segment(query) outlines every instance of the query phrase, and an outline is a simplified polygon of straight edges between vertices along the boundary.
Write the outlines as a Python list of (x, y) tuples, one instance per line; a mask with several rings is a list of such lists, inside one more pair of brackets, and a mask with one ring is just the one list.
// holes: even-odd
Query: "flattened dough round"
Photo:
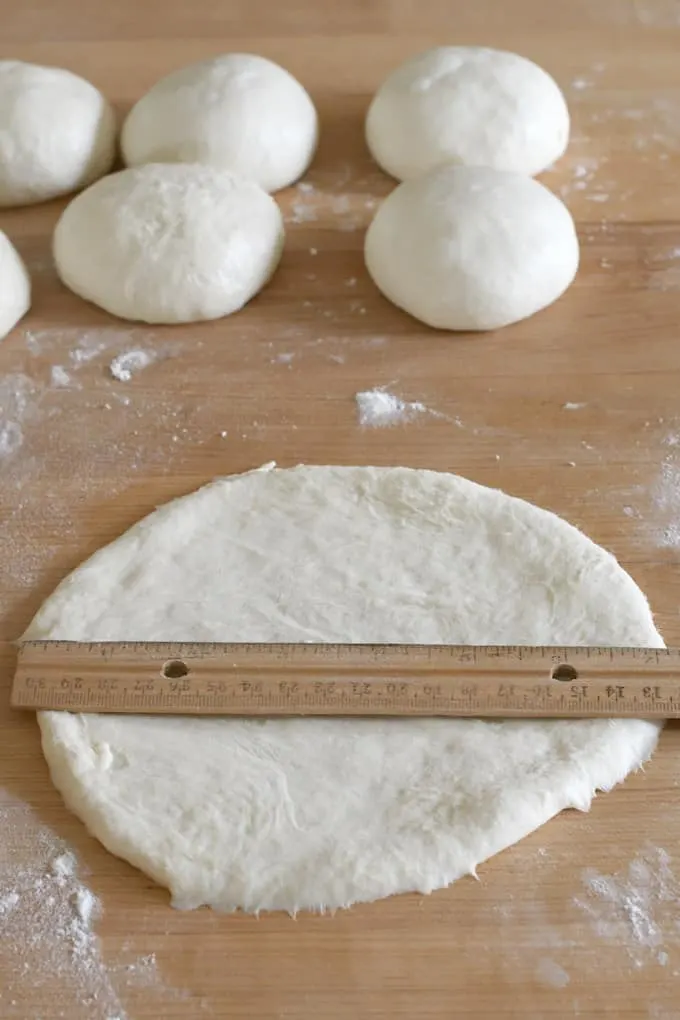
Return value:
[(532, 176), (546, 169), (566, 151), (569, 134), (569, 114), (565, 99), (553, 78), (538, 65), (519, 55), (489, 48), (442, 46), (420, 53), (395, 69), (380, 87), (369, 108), (366, 123), (367, 144), (374, 158), (385, 171), (400, 180), (411, 179), (446, 163), (490, 167)]
[[(104, 845), (171, 889), (175, 906), (254, 910), (336, 907), (412, 890), (429, 892), (471, 872), (482, 861), (518, 840), (567, 806), (587, 810), (595, 789), (608, 789), (651, 755), (660, 728), (646, 721), (248, 720), (122, 717), (41, 713), (43, 748), (55, 783), (66, 801)], [(70, 575), (41, 608), (25, 636), (86, 640), (209, 640), (662, 645), (644, 595), (611, 556), (558, 517), (519, 500), (452, 475), (401, 468), (301, 467), (291, 470), (267, 469), (221, 480), (159, 509)]]

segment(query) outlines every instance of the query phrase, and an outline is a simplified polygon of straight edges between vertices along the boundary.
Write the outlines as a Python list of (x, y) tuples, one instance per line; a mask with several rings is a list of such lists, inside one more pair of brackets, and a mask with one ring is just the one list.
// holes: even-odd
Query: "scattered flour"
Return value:
[[(608, 160), (608, 156), (591, 156), (581, 158), (578, 162), (570, 165), (567, 169), (569, 176), (567, 182), (560, 187), (560, 194), (563, 198), (567, 198), (574, 192), (584, 192), (592, 190), (601, 196), (598, 200), (605, 200), (607, 195), (599, 190), (598, 173)], [(585, 196), (592, 199), (593, 195)]]
[(583, 402), (567, 402), (563, 404), (563, 410), (572, 411), (579, 410), (584, 408), (588, 405)]
[(626, 873), (604, 875), (589, 867), (581, 873), (586, 895), (577, 897), (574, 902), (589, 917), (597, 935), (624, 947), (636, 967), (654, 961), (661, 965), (667, 965), (668, 955), (664, 947), (667, 939), (680, 944), (680, 927), (678, 923), (678, 912), (680, 908), (680, 884), (672, 872), (669, 854), (662, 848), (649, 846), (631, 862)]
[(560, 989), (566, 987), (570, 981), (570, 976), (560, 965), (551, 959), (546, 957), (539, 960), (535, 970), (535, 977), (540, 984), (551, 988)]
[(677, 267), (673, 266), (655, 272), (650, 275), (648, 283), (649, 289), (663, 291), (676, 291), (680, 290), (680, 266)]
[(409, 422), (419, 415), (428, 411), (425, 405), (420, 402), (408, 402), (379, 388), (372, 390), (359, 392), (355, 395), (359, 424), (363, 427), (388, 427)]
[[(75, 855), (52, 831), (40, 822), (27, 805), (13, 799), (0, 789), (0, 970), (6, 980), (0, 991), (0, 1016), (5, 1020), (27, 1020), (25, 990), (30, 983), (32, 1005), (45, 1000), (44, 1015), (67, 1020), (129, 1020), (120, 997), (126, 989), (143, 987), (163, 995), (184, 998), (186, 993), (164, 986), (158, 972), (154, 954), (135, 955), (126, 944), (121, 958), (104, 965), (94, 927), (102, 912), (98, 899), (79, 876), (79, 867)], [(64, 1010), (55, 1011), (56, 1002), (63, 1006)]]
[(59, 364), (52, 366), (50, 376), (50, 382), (53, 387), (58, 388), (67, 388), (74, 384), (71, 376), (64, 366)]
[[(654, 511), (654, 532), (655, 544), (661, 548), (680, 548), (680, 467), (674, 458), (674, 453), (672, 452), (666, 456), (650, 492)], [(664, 440), (667, 445), (676, 446), (674, 434)]]
[(652, 290), (665, 291), (673, 291), (680, 290), (680, 246), (674, 246), (654, 255), (651, 260), (650, 270), (647, 280), (647, 287)]
[(151, 350), (138, 349), (126, 351), (114, 357), (109, 366), (110, 374), (119, 381), (124, 382), (130, 381), (131, 377), (151, 364), (157, 359), (157, 353)]
[(295, 357), (295, 352), (283, 352), (274, 356), (271, 360), (272, 363), (285, 365), (290, 368)]
[(30, 377), (22, 373), (13, 373), (0, 377), (0, 461), (11, 458), (19, 449), (24, 442), (23, 424), (33, 416), (33, 398), (37, 388)]
[(0, 422), (0, 458), (8, 457), (14, 454), (23, 443), (23, 434), (20, 425), (15, 421), (4, 420)]
[[(309, 182), (304, 181), (297, 184), (294, 195), (284, 210), (284, 218), (286, 222), (298, 225), (316, 223), (341, 231), (350, 232), (365, 228), (370, 220), (370, 215), (376, 204), (375, 200), (364, 193), (343, 192), (339, 194), (320, 189)], [(348, 175), (345, 185), (349, 181)]]
[[(43, 989), (52, 1000), (58, 994), (73, 1001), (74, 1006), (86, 1007), (92, 1020), (106, 1020), (114, 1016), (123, 1019), (126, 1015), (101, 959), (93, 924), (101, 912), (96, 897), (79, 879), (76, 858), (52, 832), (38, 821), (27, 806), (2, 799), (0, 805), (0, 955), (3, 973), (12, 976), (0, 992), (0, 1015), (4, 1017), (20, 1016), (21, 990), (29, 980), (33, 989)], [(17, 1012), (12, 1009), (12, 1000), (17, 1002)]]

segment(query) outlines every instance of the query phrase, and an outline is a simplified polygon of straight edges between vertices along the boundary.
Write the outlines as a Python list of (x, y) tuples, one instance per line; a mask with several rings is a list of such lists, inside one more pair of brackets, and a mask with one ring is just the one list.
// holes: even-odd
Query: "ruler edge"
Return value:
[[(367, 717), (358, 712), (318, 711), (305, 712), (298, 706), (296, 711), (285, 712), (274, 709), (257, 711), (251, 706), (245, 715), (234, 712), (202, 712), (193, 706), (157, 712), (126, 708), (85, 708), (70, 706), (47, 707), (34, 703), (17, 703), (16, 683), (24, 650), (57, 648), (68, 650), (75, 646), (91, 652), (96, 649), (123, 647), (132, 650), (141, 646), (165, 657), (168, 653), (179, 658), (179, 651), (195, 650), (197, 646), (204, 649), (252, 648), (266, 653), (282, 647), (317, 651), (322, 648), (361, 651), (385, 648), (390, 650), (414, 648), (425, 651), (451, 651), (471, 649), (475, 651), (519, 652), (518, 658), (521, 662), (521, 649), (529, 650), (532, 658), (538, 651), (548, 661), (558, 664), (574, 654), (582, 655), (595, 650), (598, 659), (608, 651), (612, 660), (617, 655), (628, 657), (652, 655), (658, 663), (660, 658), (680, 658), (680, 647), (613, 646), (491, 645), (402, 644), (315, 642), (250, 642), (96, 641), (86, 642), (64, 639), (29, 638), (14, 643), (18, 650), (17, 663), (10, 691), (10, 706), (16, 711), (63, 711), (81, 714), (119, 714), (163, 716), (250, 718), (273, 716), (281, 718), (330, 717), (358, 718)], [(397, 712), (393, 714), (373, 711), (367, 715), (372, 718), (454, 718), (527, 719), (643, 718), (656, 720), (672, 718), (666, 712), (650, 713), (628, 712), (612, 716), (605, 713), (549, 715), (522, 714), (521, 710), (514, 708), (505, 714), (480, 715), (473, 713)]]

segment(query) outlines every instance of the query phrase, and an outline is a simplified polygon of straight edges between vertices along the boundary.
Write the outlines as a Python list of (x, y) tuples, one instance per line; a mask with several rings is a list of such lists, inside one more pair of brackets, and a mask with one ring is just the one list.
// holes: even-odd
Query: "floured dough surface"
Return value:
[(31, 288), (29, 274), (20, 256), (6, 235), (0, 230), (0, 341), (7, 335), (28, 310), (30, 306)]
[[(657, 740), (658, 725), (642, 721), (345, 720), (341, 719), (235, 720), (41, 714), (43, 747), (54, 781), (68, 804), (106, 846), (170, 888), (176, 906), (248, 910), (338, 907), (410, 890), (429, 892), (450, 883), (568, 807), (587, 808), (595, 789), (608, 789), (649, 756)], [(561, 519), (517, 499), (448, 474), (397, 468), (301, 467), (291, 470), (266, 469), (221, 480), (159, 509), (71, 574), (45, 603), (25, 636), (83, 640), (175, 640), (662, 645), (643, 594), (611, 556)]]

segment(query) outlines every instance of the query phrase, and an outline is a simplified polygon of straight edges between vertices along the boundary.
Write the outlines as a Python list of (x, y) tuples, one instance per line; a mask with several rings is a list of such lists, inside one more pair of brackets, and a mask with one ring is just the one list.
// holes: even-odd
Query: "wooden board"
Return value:
[[(680, 643), (680, 404), (680, 11), (676, 0), (575, 0), (562, 4), (525, 0), (478, 0), (473, 4), (401, 0), (276, 3), (272, 0), (77, 4), (68, 0), (7, 0), (3, 10), (3, 55), (63, 65), (88, 76), (124, 109), (161, 74), (191, 60), (229, 49), (260, 52), (284, 63), (308, 86), (321, 111), (323, 141), (307, 180), (314, 191), (291, 189), (279, 197), (289, 226), (285, 258), (272, 284), (241, 314), (212, 324), (171, 328), (135, 328), (79, 301), (58, 284), (50, 258), (50, 232), (63, 203), (0, 212), (0, 222), (29, 261), (35, 285), (32, 312), (0, 346), (0, 406), (21, 430), (22, 443), (2, 465), (3, 552), (0, 563), (3, 690), (8, 691), (13, 641), (65, 573), (152, 508), (213, 478), (264, 463), (395, 463), (455, 471), (557, 511), (614, 552), (648, 593), (667, 641)], [(6, 692), (0, 704), (0, 870), (23, 868), (25, 881), (48, 829), (76, 852), (85, 884), (101, 900), (99, 984), (50, 961), (50, 939), (22, 945), (0, 925), (0, 1017), (82, 1020), (211, 1017), (311, 1020), (416, 1018), (680, 1017), (679, 839), (680, 729), (670, 725), (650, 766), (582, 814), (569, 811), (479, 869), (479, 876), (427, 897), (408, 895), (326, 916), (226, 916), (172, 911), (167, 893), (89, 838), (50, 785), (34, 720), (9, 712)], [(362, 117), (372, 91), (392, 65), (419, 48), (442, 42), (491, 44), (523, 52), (551, 70), (567, 93), (575, 122), (569, 154), (543, 180), (566, 199), (578, 221), (584, 259), (578, 280), (565, 298), (541, 315), (495, 334), (450, 336), (424, 329), (381, 299), (362, 268), (362, 230), (391, 184), (370, 161), (362, 141)], [(353, 396), (378, 385), (436, 411), (394, 429), (359, 429)], [(127, 383), (112, 378), (108, 365), (119, 353), (142, 346), (159, 358)], [(50, 899), (33, 889), (37, 910)]]

